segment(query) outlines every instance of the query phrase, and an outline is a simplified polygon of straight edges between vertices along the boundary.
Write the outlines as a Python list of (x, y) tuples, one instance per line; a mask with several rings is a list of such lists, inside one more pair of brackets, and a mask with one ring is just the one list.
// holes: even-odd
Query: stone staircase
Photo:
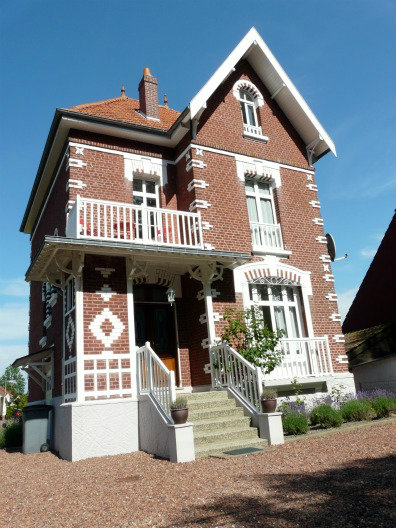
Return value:
[(187, 395), (189, 410), (188, 421), (194, 424), (194, 437), (196, 458), (212, 455), (226, 455), (228, 451), (256, 448), (262, 449), (267, 445), (267, 441), (259, 438), (257, 428), (250, 427), (250, 417), (245, 416), (241, 407), (237, 407), (234, 399), (224, 390), (189, 394)]

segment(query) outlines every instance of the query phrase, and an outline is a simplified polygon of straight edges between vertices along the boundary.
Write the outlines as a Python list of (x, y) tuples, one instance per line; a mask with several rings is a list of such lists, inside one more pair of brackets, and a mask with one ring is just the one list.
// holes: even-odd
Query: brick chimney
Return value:
[(158, 82), (156, 78), (152, 76), (148, 67), (147, 66), (144, 70), (143, 76), (139, 84), (138, 88), (139, 92), (140, 110), (148, 117), (159, 119), (158, 100)]

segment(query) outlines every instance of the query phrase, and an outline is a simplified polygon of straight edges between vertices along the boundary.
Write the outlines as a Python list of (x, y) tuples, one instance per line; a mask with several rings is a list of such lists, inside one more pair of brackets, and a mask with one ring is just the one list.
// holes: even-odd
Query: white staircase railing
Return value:
[(161, 409), (170, 423), (173, 423), (170, 411), (170, 405), (176, 398), (176, 394), (175, 375), (174, 371), (169, 371), (162, 361), (152, 349), (149, 342), (146, 342), (144, 346), (140, 347), (137, 351), (139, 393), (149, 393)]
[(227, 386), (239, 396), (251, 409), (255, 413), (260, 412), (260, 399), (262, 392), (262, 369), (252, 365), (236, 351), (225, 342), (210, 349), (210, 358), (212, 377), (212, 384), (213, 388), (220, 388)]

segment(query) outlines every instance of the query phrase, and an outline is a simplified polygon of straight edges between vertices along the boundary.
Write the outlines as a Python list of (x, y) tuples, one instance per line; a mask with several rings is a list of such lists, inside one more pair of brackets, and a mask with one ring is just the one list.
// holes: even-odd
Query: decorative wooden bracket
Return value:
[(219, 280), (223, 280), (223, 276), (224, 266), (216, 262), (209, 262), (195, 267), (189, 266), (189, 272), (191, 277), (201, 282), (205, 285), (209, 285), (213, 282)]

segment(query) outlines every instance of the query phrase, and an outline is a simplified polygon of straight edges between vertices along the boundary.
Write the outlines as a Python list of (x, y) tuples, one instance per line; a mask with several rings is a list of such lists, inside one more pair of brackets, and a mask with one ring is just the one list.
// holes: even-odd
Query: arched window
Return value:
[(262, 141), (268, 141), (268, 137), (263, 135), (262, 129), (258, 117), (258, 108), (264, 105), (264, 100), (262, 95), (255, 85), (247, 80), (241, 79), (235, 83), (233, 89), (233, 95), (240, 103), (242, 116), (244, 136), (259, 139)]
[(258, 123), (256, 111), (254, 97), (244, 89), (241, 89), (239, 92), (240, 101), (243, 121), (244, 124), (256, 127)]

